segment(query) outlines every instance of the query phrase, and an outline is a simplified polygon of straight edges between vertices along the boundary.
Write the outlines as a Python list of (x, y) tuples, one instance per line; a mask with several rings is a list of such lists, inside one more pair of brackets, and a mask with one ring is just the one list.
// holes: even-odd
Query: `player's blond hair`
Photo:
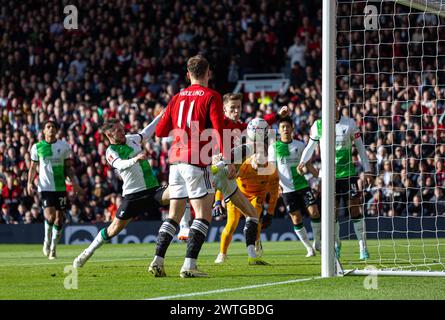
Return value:
[(237, 100), (243, 101), (243, 94), (241, 93), (228, 93), (223, 96), (223, 103), (224, 105), (230, 101)]

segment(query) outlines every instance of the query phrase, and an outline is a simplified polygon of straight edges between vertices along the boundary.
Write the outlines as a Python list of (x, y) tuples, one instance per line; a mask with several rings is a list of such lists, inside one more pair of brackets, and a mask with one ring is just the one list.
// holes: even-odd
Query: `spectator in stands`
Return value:
[(391, 161), (389, 160), (385, 160), (383, 164), (382, 178), (385, 186), (390, 186), (393, 180), (393, 171), (391, 167)]
[(294, 66), (295, 63), (297, 63), (303, 68), (307, 67), (306, 66), (306, 46), (303, 42), (301, 37), (299, 36), (295, 36), (293, 45), (289, 47), (286, 53), (288, 58), (290, 59), (290, 66)]
[(367, 201), (366, 206), (366, 215), (375, 217), (376, 216), (383, 215), (383, 195), (382, 190), (378, 188), (383, 186), (383, 182), (381, 178), (377, 178), (376, 180), (377, 188), (373, 188), (371, 198)]
[(27, 211), (26, 206), (22, 203), (21, 202), (18, 206), (18, 215), (16, 217), (16, 221), (18, 221), (18, 223), (24, 223), (25, 217), (26, 217), (26, 213), (29, 212), (29, 213), (31, 212)]
[(436, 156), (435, 159), (436, 167), (435, 176), (435, 180), (436, 186), (441, 187), (445, 187), (445, 169), (443, 163), (443, 159), (439, 158), (441, 157)]
[(38, 205), (34, 204), (33, 204), (30, 211), (31, 215), (31, 219), (32, 223), (43, 223), (44, 220), (43, 215), (43, 214), (40, 209)]
[[(18, 184), (18, 180), (13, 176), (16, 175), (12, 172), (5, 172), (4, 176), (6, 177), (6, 183), (3, 187), (1, 191), (1, 199), (2, 197), (1, 203), (8, 205), (8, 212), (13, 215), (18, 213), (17, 209), (22, 191), (22, 190)], [(13, 170), (19, 169), (15, 166), (12, 166)]]
[(440, 187), (436, 187), (434, 190), (434, 195), (429, 201), (429, 213), (432, 215), (445, 215), (445, 198), (444, 189)]
[(18, 223), (11, 214), (11, 210), (9, 206), (10, 205), (4, 204), (1, 207), (1, 215), (2, 223), (7, 224), (18, 224)]
[[(432, 177), (431, 176), (427, 176), (424, 181), (425, 182), (420, 185), (422, 187), (421, 192), (422, 201), (425, 202), (430, 202), (434, 195), (434, 182)], [(427, 206), (426, 209), (427, 209), (427, 213), (425, 214), (434, 214), (434, 213), (431, 208), (431, 206)]]
[(33, 223), (33, 219), (32, 215), (30, 211), (26, 211), (23, 221), (24, 224), (29, 224)]
[(7, 223), (6, 218), (7, 220), (6, 216), (8, 212), (8, 206), (7, 204), (3, 204), (1, 205), (0, 218), (0, 224), (5, 224)]
[(117, 210), (120, 205), (121, 200), (121, 196), (115, 194), (111, 194), (113, 195), (110, 195), (110, 204), (105, 210), (104, 215), (105, 217), (104, 218), (105, 222), (112, 222), (116, 214)]
[(304, 70), (301, 66), (299, 62), (300, 61), (295, 61), (292, 67), (290, 74), (290, 91), (296, 95), (297, 91), (305, 81), (306, 79), (305, 71)]
[(71, 207), (66, 216), (65, 223), (80, 223), (84, 222), (84, 220), (82, 216), (82, 212), (80, 208), (75, 204), (72, 204)]
[(422, 204), (420, 196), (416, 195), (413, 198), (413, 202), (408, 204), (407, 215), (418, 217), (423, 216), (426, 212), (426, 210), (424, 208), (424, 204)]

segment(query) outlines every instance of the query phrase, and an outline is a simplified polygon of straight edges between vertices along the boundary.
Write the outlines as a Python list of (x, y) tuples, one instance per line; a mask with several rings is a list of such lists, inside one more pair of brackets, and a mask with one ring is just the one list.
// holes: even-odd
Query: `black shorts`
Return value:
[(58, 192), (42, 191), (41, 194), (42, 206), (44, 209), (50, 207), (55, 207), (56, 210), (60, 210), (62, 211), (66, 209), (67, 205), (67, 194), (64, 190), (64, 192)]
[(359, 189), (358, 191), (357, 177), (351, 177), (347, 178), (342, 178), (336, 179), (336, 202), (337, 200), (339, 204), (342, 198), (343, 199), (345, 207), (349, 205), (349, 200), (352, 199), (356, 198), (360, 196)]
[(316, 200), (310, 188), (305, 188), (300, 190), (286, 193), (282, 193), (283, 200), (287, 210), (290, 213), (297, 211), (304, 211), (304, 209), (316, 203)]
[(116, 213), (116, 218), (122, 220), (126, 220), (137, 217), (137, 216), (146, 212), (151, 212), (155, 209), (159, 209), (161, 205), (162, 196), (167, 187), (157, 187), (147, 190), (146, 190), (132, 194), (129, 194), (123, 197), (122, 202)]

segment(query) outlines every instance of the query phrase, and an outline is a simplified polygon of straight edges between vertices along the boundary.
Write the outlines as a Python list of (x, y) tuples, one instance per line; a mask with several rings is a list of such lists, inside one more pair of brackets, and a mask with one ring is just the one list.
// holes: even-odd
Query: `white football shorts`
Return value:
[(213, 186), (213, 178), (208, 167), (199, 167), (184, 163), (179, 163), (170, 165), (169, 186), (170, 199), (181, 199), (185, 198), (194, 199), (198, 199), (210, 194), (215, 193)]
[(232, 195), (236, 192), (238, 188), (237, 186), (236, 179), (229, 180), (226, 174), (226, 170), (224, 170), (225, 163), (222, 161), (211, 167), (214, 178), (214, 184), (216, 189), (221, 191), (224, 197), (224, 202), (229, 202)]

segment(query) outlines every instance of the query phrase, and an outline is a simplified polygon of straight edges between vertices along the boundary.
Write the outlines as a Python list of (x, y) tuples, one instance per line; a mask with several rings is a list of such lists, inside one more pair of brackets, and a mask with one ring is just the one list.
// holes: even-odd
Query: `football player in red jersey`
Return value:
[[(156, 136), (161, 137), (173, 136), (173, 142), (169, 153), (170, 171), (169, 179), (170, 201), (169, 217), (163, 223), (159, 231), (155, 256), (149, 267), (149, 271), (157, 277), (165, 276), (164, 265), (164, 258), (168, 247), (176, 232), (188, 198), (195, 211), (195, 218), (190, 228), (186, 257), (179, 275), (184, 278), (195, 277), (208, 277), (206, 273), (198, 270), (196, 262), (203, 243), (205, 240), (212, 217), (212, 207), (215, 192), (213, 188), (212, 175), (209, 168), (212, 163), (212, 156), (209, 151), (224, 152), (222, 141), (223, 119), (223, 105), (221, 95), (207, 86), (211, 75), (209, 64), (205, 58), (199, 55), (190, 58), (187, 63), (187, 75), (191, 82), (191, 85), (174, 96), (169, 103), (163, 116), (156, 129)], [(228, 179), (233, 179), (236, 174), (234, 165), (228, 165)], [(212, 138), (217, 141), (216, 151), (214, 145), (208, 146)]]
[[(223, 96), (224, 112), (224, 119), (223, 123), (224, 129), (236, 129), (240, 130), (240, 135), (247, 127), (247, 123), (240, 121), (241, 114), (242, 110), (243, 93), (228, 93)], [(270, 126), (278, 120), (278, 119), (287, 115), (287, 107), (282, 107), (279, 113), (275, 113), (264, 115), (263, 117)]]

